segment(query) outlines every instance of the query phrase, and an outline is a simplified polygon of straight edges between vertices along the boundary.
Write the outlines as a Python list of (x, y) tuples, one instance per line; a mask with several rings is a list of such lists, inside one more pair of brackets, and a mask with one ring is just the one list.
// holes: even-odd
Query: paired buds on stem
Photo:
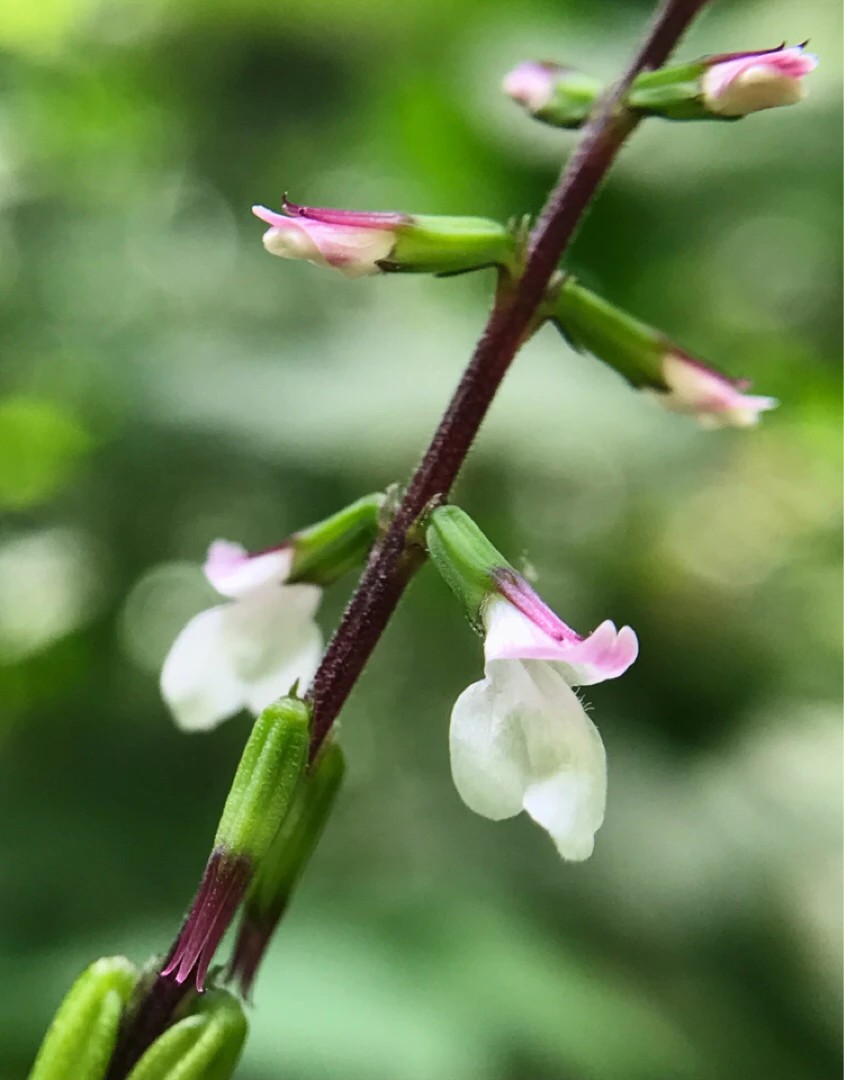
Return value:
[[(643, 73), (633, 83), (626, 100), (627, 107), (641, 114), (675, 120), (719, 119), (734, 120), (754, 112), (799, 102), (805, 94), (803, 80), (818, 64), (817, 56), (806, 52), (804, 44), (791, 47), (708, 56), (685, 64)], [(532, 116), (550, 125), (565, 128), (578, 128), (585, 122), (605, 87), (601, 81), (567, 66), (549, 62), (526, 61), (505, 76), (502, 89)]]
[[(78, 977), (59, 1008), (43, 1041), (28, 1080), (105, 1080), (109, 1072), (121, 1025), (131, 1007), (133, 994), (144, 976), (124, 957), (113, 957), (95, 961)], [(166, 1031), (153, 1041), (128, 1072), (126, 1080), (227, 1080), (232, 1076), (246, 1038), (247, 1024), (242, 1008), (231, 994), (215, 989), (200, 997), (191, 993), (181, 1004)]]

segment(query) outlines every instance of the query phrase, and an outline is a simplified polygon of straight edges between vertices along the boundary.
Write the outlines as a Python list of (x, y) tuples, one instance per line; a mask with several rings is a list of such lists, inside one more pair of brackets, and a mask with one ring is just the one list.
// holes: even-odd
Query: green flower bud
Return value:
[(228, 1080), (232, 1075), (242, 1050), (246, 1038), (248, 1027), (242, 1008), (232, 995), (222, 990), (212, 990), (200, 997), (192, 996), (188, 1015), (178, 1020), (150, 1046), (128, 1075), (127, 1080)]
[(214, 844), (215, 848), (257, 861), (266, 853), (292, 802), (306, 765), (310, 730), (310, 710), (304, 702), (293, 698), (284, 698), (266, 708), (256, 720), (244, 751), (222, 813)]
[(295, 798), (307, 761), (310, 732), (310, 709), (305, 703), (293, 698), (284, 698), (266, 708), (255, 723), (239, 764), (218, 828), (212, 853), (190, 912), (162, 970), (162, 976), (172, 976), (179, 985), (192, 976), (198, 989), (202, 991), (211, 960), (246, 891), (256, 865), (264, 856)]
[(45, 1036), (28, 1080), (102, 1080), (107, 1071), (115, 1044), (123, 1011), (138, 978), (138, 972), (128, 960), (120, 956), (97, 960), (77, 978), (58, 1010)]

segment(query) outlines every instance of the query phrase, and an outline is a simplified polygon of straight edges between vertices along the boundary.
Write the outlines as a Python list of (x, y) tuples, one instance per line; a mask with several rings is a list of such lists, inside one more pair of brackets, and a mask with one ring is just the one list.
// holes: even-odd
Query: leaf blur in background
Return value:
[[(436, 575), (423, 569), (342, 717), (349, 778), (323, 842), (259, 977), (241, 1080), (529, 1080), (733, 1077), (796, 1080), (839, 1075), (841, 916), (840, 723), (840, 14), (833, 3), (801, 4), (718, 2), (683, 43), (678, 59), (810, 38), (822, 61), (805, 103), (731, 124), (644, 124), (622, 157), (577, 240), (569, 264), (587, 285), (783, 404), (754, 432), (701, 433), (689, 420), (668, 415), (545, 328), (518, 359), (473, 451), (458, 497), (510, 559), (528, 559), (550, 604), (583, 632), (607, 617), (637, 628), (642, 657), (625, 679), (590, 692), (610, 760), (609, 814), (587, 865), (563, 866), (544, 835), (523, 818), (495, 825), (467, 813), (450, 783), (446, 734), (451, 701), (479, 669), (480, 647)], [(250, 204), (278, 205), (282, 191), (308, 204), (508, 218), (538, 207), (576, 136), (532, 125), (497, 89), (502, 75), (524, 58), (551, 55), (607, 78), (618, 72), (650, 9), (640, 2), (379, 0), (51, 1), (0, 10), (0, 296), (4, 325), (0, 394), (0, 954), (0, 1079), (23, 1078), (53, 1011), (73, 978), (94, 956), (124, 952), (139, 961), (170, 943), (197, 881), (247, 728), (245, 717), (203, 737), (179, 734), (158, 697), (157, 670), (178, 628), (211, 599), (198, 568), (210, 540), (223, 535), (258, 550), (412, 469), (484, 322), (490, 278), (342, 280), (319, 269), (268, 258)], [(324, 628), (339, 614), (349, 581), (328, 598)]]

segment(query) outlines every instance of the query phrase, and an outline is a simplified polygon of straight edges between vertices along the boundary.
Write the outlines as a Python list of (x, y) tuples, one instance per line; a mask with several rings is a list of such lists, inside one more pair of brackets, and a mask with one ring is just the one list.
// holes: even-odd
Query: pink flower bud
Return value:
[(381, 262), (389, 260), (397, 239), (394, 229), (408, 219), (400, 213), (366, 213), (301, 207), (284, 199), (284, 213), (276, 213), (262, 206), (253, 206), (253, 214), (271, 226), (263, 235), (264, 248), (272, 254), (287, 258), (304, 260), (320, 266), (332, 267), (349, 277), (372, 275), (382, 271)]
[(752, 112), (799, 102), (805, 94), (802, 79), (818, 65), (817, 57), (804, 51), (804, 44), (794, 47), (745, 53), (730, 54), (711, 58), (702, 80), (703, 97), (706, 107), (714, 114), (730, 117), (740, 117)]
[(502, 88), (508, 96), (532, 113), (538, 112), (547, 106), (553, 97), (556, 84), (565, 70), (561, 65), (551, 62), (525, 61), (508, 73), (502, 83)]
[(681, 352), (670, 352), (663, 359), (662, 374), (668, 392), (659, 392), (660, 403), (670, 410), (696, 416), (704, 427), (752, 427), (758, 425), (760, 413), (775, 408), (778, 404), (776, 398), (743, 394), (750, 384), (748, 380), (733, 380)]

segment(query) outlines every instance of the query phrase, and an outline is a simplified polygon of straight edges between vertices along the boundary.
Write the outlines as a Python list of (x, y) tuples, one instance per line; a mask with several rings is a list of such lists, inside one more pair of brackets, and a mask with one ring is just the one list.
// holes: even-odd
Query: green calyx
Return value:
[(124, 1009), (138, 978), (138, 970), (124, 957), (112, 957), (98, 960), (89, 966), (76, 980), (60, 1006), (45, 1036), (28, 1080), (103, 1080), (109, 1065)]
[(701, 80), (707, 66), (705, 62), (699, 60), (694, 62), (644, 73), (634, 81), (627, 99), (628, 106), (638, 112), (671, 120), (695, 120), (713, 118), (713, 114), (707, 111), (703, 103)]
[(363, 497), (332, 516), (295, 534), (290, 540), (293, 550), (293, 562), (288, 581), (311, 583), (325, 587), (365, 561), (378, 534), (381, 509), (385, 500), (384, 493), (374, 493)]
[(288, 696), (268, 706), (256, 720), (242, 756), (222, 814), (215, 839), (215, 849), (238, 856), (245, 856), (256, 862), (265, 854), (294, 800), (306, 766), (310, 733), (310, 709), (304, 702)]
[(255, 912), (259, 917), (276, 915), (282, 911), (316, 847), (332, 809), (345, 771), (343, 752), (337, 744), (329, 742), (324, 745), (311, 769), (300, 785), (290, 810), (276, 835), (268, 852), (260, 864), (245, 902), (245, 919)]
[(143, 1055), (131, 1071), (127, 1080), (230, 1080), (247, 1036), (248, 1026), (241, 1006), (230, 993), (220, 990), (211, 990), (200, 996), (190, 998), (188, 1013), (166, 1030)]
[[(726, 119), (707, 110), (703, 100), (701, 79), (708, 66), (706, 60), (697, 60), (690, 63), (646, 72), (638, 76), (632, 85), (625, 102), (629, 109), (640, 114), (678, 121), (708, 119)], [(561, 67), (546, 102), (528, 111), (537, 119), (552, 126), (567, 129), (577, 129), (585, 123), (599, 98), (607, 88), (600, 80), (573, 69)]]
[(432, 562), (444, 580), (461, 602), (470, 620), (476, 629), (481, 629), (481, 610), (486, 599), (495, 589), (494, 578), (495, 572), (510, 565), (469, 516), (457, 506), (446, 505), (435, 508), (429, 515), (425, 534), (427, 550)]
[(491, 266), (512, 267), (516, 242), (511, 231), (504, 225), (491, 219), (467, 217), (412, 216), (413, 217), (395, 228), (396, 242), (389, 259), (379, 264), (383, 270), (399, 272), (416, 272), (446, 275), (476, 270)]
[(662, 334), (636, 319), (579, 285), (575, 278), (569, 276), (563, 279), (555, 295), (548, 303), (546, 309), (550, 318), (570, 343), (579, 350), (589, 352), (613, 368), (635, 387), (649, 387), (659, 390), (667, 390), (662, 372), (664, 358), (671, 350), (670, 344)]

